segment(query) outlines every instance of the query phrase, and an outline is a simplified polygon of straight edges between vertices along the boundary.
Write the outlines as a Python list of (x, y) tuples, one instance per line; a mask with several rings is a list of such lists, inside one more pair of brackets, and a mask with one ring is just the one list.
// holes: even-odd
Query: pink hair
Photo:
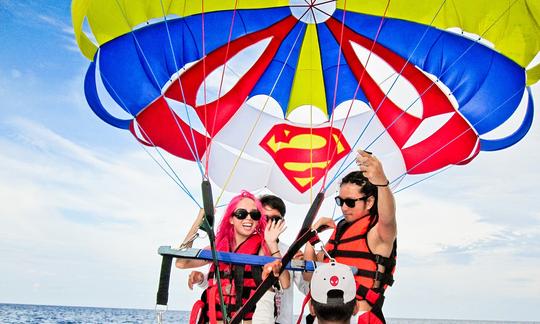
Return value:
[(253, 235), (259, 235), (261, 239), (263, 248), (265, 254), (269, 254), (268, 248), (264, 240), (264, 232), (266, 225), (266, 217), (264, 217), (264, 211), (261, 202), (251, 193), (245, 190), (242, 190), (239, 195), (235, 196), (229, 203), (226, 209), (218, 228), (216, 235), (216, 249), (219, 251), (234, 251), (236, 244), (233, 225), (229, 222), (240, 201), (245, 198), (250, 199), (254, 201), (257, 209), (261, 214), (262, 216), (257, 225)]

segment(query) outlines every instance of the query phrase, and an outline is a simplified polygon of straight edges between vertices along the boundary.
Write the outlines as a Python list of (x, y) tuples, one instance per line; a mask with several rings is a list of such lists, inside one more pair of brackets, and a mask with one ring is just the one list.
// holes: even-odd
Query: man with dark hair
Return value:
[(266, 210), (270, 212), (273, 210), (277, 211), (276, 215), (279, 217), (285, 217), (286, 211), (286, 207), (282, 199), (274, 195), (271, 195), (267, 194), (262, 196), (259, 199), (261, 203)]
[(315, 316), (319, 324), (327, 324), (331, 323), (340, 324), (345, 323), (349, 324), (352, 316), (357, 311), (357, 307), (355, 297), (356, 293), (354, 276), (351, 270), (348, 266), (334, 262), (330, 262), (320, 266), (314, 271), (310, 285), (311, 293), (311, 299), (310, 310)]
[[(295, 322), (293, 316), (294, 294), (292, 284), (288, 289), (282, 289), (279, 287), (275, 287), (266, 292), (257, 304), (253, 319), (253, 323), (268, 324), (272, 323), (287, 324), (291, 324)], [(282, 199), (274, 195), (264, 195), (259, 198), (263, 207), (268, 222), (283, 222), (285, 217), (286, 209), (285, 204)], [(289, 272), (290, 277), (294, 282), (296, 286), (304, 295), (309, 291), (309, 283), (304, 280), (301, 272)], [(285, 254), (289, 246), (278, 240), (279, 253), (273, 256), (280, 257)]]
[[(380, 161), (370, 153), (360, 151), (356, 161), (361, 170), (352, 172), (343, 178), (340, 185), (339, 194), (335, 199), (343, 214), (344, 219), (336, 225), (331, 218), (321, 218), (314, 225), (314, 229), (323, 224), (334, 228), (332, 235), (325, 248), (330, 257), (341, 263), (356, 267), (355, 279), (357, 291), (356, 295), (357, 305), (359, 310), (358, 323), (369, 323), (374, 324), (385, 323), (382, 308), (385, 288), (393, 283), (393, 273), (395, 265), (397, 227), (396, 223), (394, 198)], [(304, 255), (305, 260), (327, 261), (328, 257), (322, 252), (316, 255), (313, 246), (307, 243)], [(310, 274), (305, 274), (305, 279), (310, 280)]]

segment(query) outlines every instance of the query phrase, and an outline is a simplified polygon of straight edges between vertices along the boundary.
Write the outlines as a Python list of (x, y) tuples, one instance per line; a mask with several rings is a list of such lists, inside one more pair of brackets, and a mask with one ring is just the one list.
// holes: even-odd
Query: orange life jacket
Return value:
[[(395, 240), (390, 257), (387, 257), (375, 254), (370, 250), (367, 240), (367, 235), (370, 229), (377, 223), (378, 217), (368, 215), (351, 223), (348, 223), (344, 220), (340, 221), (331, 236), (325, 248), (330, 256), (340, 263), (356, 267), (355, 279), (357, 287), (357, 300), (366, 300), (372, 307), (373, 313), (380, 313), (383, 322), (384, 320), (381, 309), (384, 299), (384, 290), (394, 282), (393, 273), (395, 269), (396, 251), (397, 245)], [(384, 266), (384, 271), (378, 270), (378, 265)], [(374, 286), (377, 281), (381, 283), (376, 289)], [(329, 260), (325, 255), (325, 261)]]
[[(261, 278), (262, 270), (260, 267), (253, 267), (249, 265), (234, 265), (220, 262), (219, 267), (220, 277), (224, 300), (227, 309), (227, 313), (230, 317), (248, 300), (262, 280)], [(215, 268), (212, 264), (208, 276), (208, 287), (203, 293), (201, 297), (202, 304), (199, 300), (194, 306), (192, 312), (197, 313), (196, 309), (202, 306), (202, 315), (198, 323), (212, 323), (217, 320), (223, 320), (223, 315), (221, 309), (220, 297), (217, 288), (217, 282), (215, 276)], [(257, 255), (261, 249), (262, 241), (260, 235), (252, 235), (239, 245), (234, 252), (239, 253)], [(250, 320), (253, 315), (254, 308), (244, 316), (243, 320)]]

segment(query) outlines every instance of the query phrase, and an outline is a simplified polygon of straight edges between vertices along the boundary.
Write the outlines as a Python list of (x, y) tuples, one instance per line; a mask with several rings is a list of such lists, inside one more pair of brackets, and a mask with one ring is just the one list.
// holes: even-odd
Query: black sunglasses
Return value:
[(336, 196), (335, 199), (336, 204), (341, 207), (344, 203), (347, 207), (352, 208), (354, 208), (356, 203), (356, 201), (367, 201), (367, 200), (369, 197), (370, 196), (366, 196), (354, 199), (350, 198), (342, 198), (338, 196)]
[(251, 219), (255, 221), (257, 221), (261, 219), (261, 215), (260, 211), (256, 209), (252, 210), (249, 213), (246, 209), (240, 208), (233, 212), (233, 217), (234, 215), (237, 219), (242, 220), (246, 219), (249, 214), (251, 218)]
[(267, 222), (276, 222), (276, 223), (284, 218), (282, 216), (274, 215), (266, 215), (266, 218)]

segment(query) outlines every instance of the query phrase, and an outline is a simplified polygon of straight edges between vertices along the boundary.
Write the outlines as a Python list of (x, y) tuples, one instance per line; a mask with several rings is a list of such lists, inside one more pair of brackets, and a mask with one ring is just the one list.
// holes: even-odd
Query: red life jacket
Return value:
[[(251, 296), (262, 280), (262, 269), (259, 267), (253, 267), (249, 265), (235, 265), (219, 262), (219, 269), (224, 301), (229, 316), (233, 315)], [(214, 323), (214, 321), (223, 319), (220, 298), (217, 288), (217, 283), (215, 277), (215, 268), (212, 264), (208, 276), (208, 287), (203, 293), (201, 297), (201, 301), (196, 302), (192, 310), (192, 319), (199, 311), (199, 309), (202, 305), (202, 315), (198, 323)], [(260, 235), (252, 235), (239, 245), (234, 252), (239, 253), (257, 255), (261, 249), (262, 241)], [(244, 316), (243, 320), (251, 320), (254, 309)]]
[[(384, 318), (382, 314), (382, 305), (384, 301), (384, 290), (394, 282), (393, 275), (395, 269), (397, 244), (394, 240), (393, 248), (390, 256), (386, 257), (372, 253), (368, 245), (367, 238), (368, 231), (377, 223), (378, 217), (368, 216), (355, 220), (353, 223), (348, 223), (344, 220), (339, 222), (332, 235), (325, 247), (331, 257), (340, 263), (356, 267), (355, 279), (357, 287), (357, 300), (366, 300), (372, 308), (372, 312), (378, 315), (384, 323)], [(385, 266), (383, 271), (378, 269), (378, 265)], [(379, 286), (375, 289), (374, 284), (379, 281)], [(325, 261), (329, 260), (325, 255)]]

